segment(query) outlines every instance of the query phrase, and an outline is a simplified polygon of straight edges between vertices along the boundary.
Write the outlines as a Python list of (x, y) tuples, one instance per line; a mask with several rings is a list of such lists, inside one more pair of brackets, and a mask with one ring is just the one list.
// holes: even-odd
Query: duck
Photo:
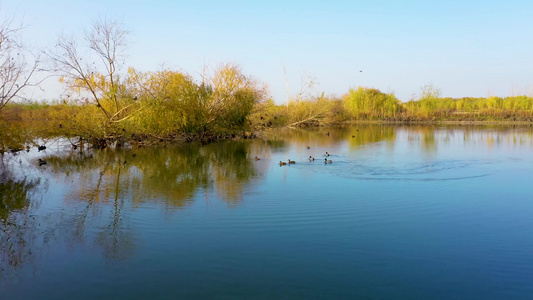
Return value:
[(310, 146), (307, 146), (307, 149), (310, 149)]
[(256, 161), (260, 160), (260, 158), (256, 156), (255, 155), (255, 159)]
[(284, 165), (288, 165), (286, 164), (288, 163), (280, 161), (279, 165), (280, 163), (280, 166)]
[(290, 161), (292, 160), (288, 159), (288, 163), (291, 164), (295, 164), (295, 161)]
[(309, 156), (309, 161), (314, 161), (315, 159), (311, 156)]
[(39, 158), (38, 160), (39, 164), (39, 166), (41, 166), (45, 164), (46, 164), (48, 163), (44, 160)]
[(42, 151), (46, 149), (46, 146), (45, 145), (41, 145), (39, 146), (38, 147), (38, 152)]
[(329, 157), (330, 155), (327, 151), (325, 154), (326, 157)]
[(332, 163), (332, 160), (328, 160), (326, 157), (325, 160), (324, 160), (326, 164), (328, 163)]

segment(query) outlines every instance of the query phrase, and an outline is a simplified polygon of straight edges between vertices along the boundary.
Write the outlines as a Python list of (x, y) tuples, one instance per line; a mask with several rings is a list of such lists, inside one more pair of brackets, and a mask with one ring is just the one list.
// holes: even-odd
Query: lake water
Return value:
[[(60, 140), (48, 142), (46, 151), (3, 155), (2, 160), (4, 183), (0, 187), (0, 299), (531, 299), (533, 292), (533, 127), (467, 127), (381, 126), (360, 125), (354, 127), (272, 131), (255, 140), (228, 141), (206, 145), (159, 146), (129, 149), (72, 151)], [(297, 164), (280, 166), (279, 162), (290, 159)], [(326, 150), (332, 163), (324, 164)], [(48, 163), (39, 167), (38, 158)]]

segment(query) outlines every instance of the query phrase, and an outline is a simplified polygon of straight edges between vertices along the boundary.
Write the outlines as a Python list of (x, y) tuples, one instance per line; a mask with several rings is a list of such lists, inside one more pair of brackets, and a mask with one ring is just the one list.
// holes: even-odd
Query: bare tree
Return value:
[(118, 90), (117, 89), (116, 75), (117, 67), (117, 59), (123, 56), (126, 45), (126, 37), (128, 33), (118, 22), (97, 21), (93, 25), (92, 32), (86, 36), (90, 48), (98, 55), (105, 67), (110, 85), (110, 96), (115, 106), (117, 112), (120, 110), (119, 100), (117, 97)]
[[(128, 31), (123, 28), (122, 24), (113, 21), (101, 20), (93, 23), (92, 30), (85, 34), (85, 40), (91, 53), (84, 57), (80, 55), (77, 41), (72, 37), (60, 37), (56, 45), (57, 50), (47, 53), (55, 65), (55, 69), (73, 90), (81, 94), (88, 93), (91, 98), (91, 102), (103, 112), (109, 122), (119, 122), (128, 118), (133, 112), (129, 109), (135, 104), (133, 98), (128, 94), (117, 73), (119, 62), (123, 57), (127, 45), (126, 38)], [(101, 62), (91, 61), (93, 57)]]
[(11, 101), (17, 98), (23, 98), (22, 92), (27, 88), (36, 86), (43, 81), (33, 82), (31, 81), (41, 62), (39, 56), (31, 52), (28, 48), (23, 45), (19, 33), (23, 27), (12, 27), (12, 21), (7, 21), (0, 24), (0, 110), (4, 107)]

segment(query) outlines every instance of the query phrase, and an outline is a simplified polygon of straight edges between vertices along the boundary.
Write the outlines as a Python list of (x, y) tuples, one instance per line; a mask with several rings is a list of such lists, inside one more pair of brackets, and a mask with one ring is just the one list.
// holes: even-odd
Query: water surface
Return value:
[[(1, 160), (2, 174), (0, 188), (0, 299), (13, 299), (328, 299), (529, 299), (533, 293), (533, 129), (529, 127), (474, 127), (368, 126), (273, 131), (256, 140), (229, 141), (205, 145), (166, 146), (111, 150), (73, 152), (60, 141), (47, 141), (50, 146), (45, 151), (3, 155)], [(297, 164), (280, 166), (279, 162), (290, 159)], [(333, 163), (324, 164), (326, 150)], [(47, 164), (39, 167), (37, 158), (45, 159)]]

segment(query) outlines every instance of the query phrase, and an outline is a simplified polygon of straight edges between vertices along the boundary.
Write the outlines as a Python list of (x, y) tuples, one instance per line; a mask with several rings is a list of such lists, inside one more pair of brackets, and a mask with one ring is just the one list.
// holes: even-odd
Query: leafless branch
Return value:
[[(85, 34), (85, 39), (87, 46), (92, 52), (102, 63), (105, 71), (98, 72), (96, 63), (89, 64), (86, 57), (84, 64), (82, 63), (84, 58), (78, 52), (79, 48), (75, 38), (59, 37), (55, 50), (48, 53), (48, 55), (54, 64), (57, 72), (67, 79), (69, 86), (79, 92), (83, 91), (89, 93), (92, 97), (93, 102), (105, 115), (109, 122), (117, 122), (112, 120), (125, 111), (129, 104), (123, 104), (120, 93), (120, 84), (117, 69), (119, 59), (124, 53), (126, 46), (126, 37), (128, 33), (120, 23), (106, 20), (100, 20), (93, 23), (91, 31)], [(100, 82), (93, 77), (100, 73), (105, 79), (105, 83)], [(105, 106), (104, 102), (109, 104)]]
[(36, 86), (41, 83), (44, 79), (33, 81), (32, 80), (36, 72), (40, 70), (41, 59), (39, 55), (35, 55), (26, 47), (22, 43), (21, 38), (18, 34), (22, 27), (12, 27), (12, 22), (8, 21), (0, 24), (0, 110), (11, 101), (17, 98), (23, 98), (22, 92), (29, 87)]

